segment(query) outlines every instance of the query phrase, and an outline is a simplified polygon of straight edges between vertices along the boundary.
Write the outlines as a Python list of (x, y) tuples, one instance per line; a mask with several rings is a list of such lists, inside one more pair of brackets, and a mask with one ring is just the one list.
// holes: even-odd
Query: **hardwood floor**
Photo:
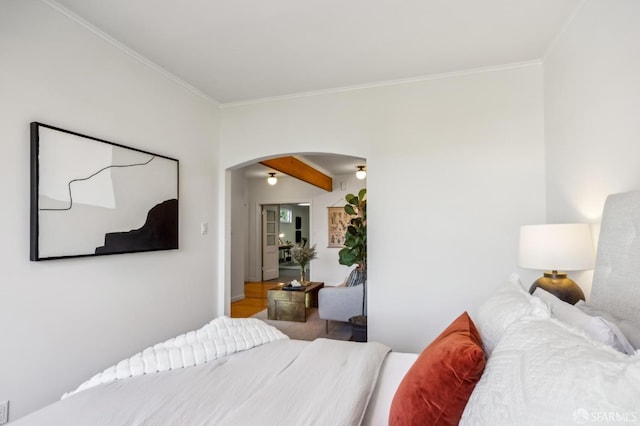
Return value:
[(267, 291), (283, 284), (276, 282), (245, 282), (245, 299), (231, 303), (231, 318), (248, 318), (267, 308)]

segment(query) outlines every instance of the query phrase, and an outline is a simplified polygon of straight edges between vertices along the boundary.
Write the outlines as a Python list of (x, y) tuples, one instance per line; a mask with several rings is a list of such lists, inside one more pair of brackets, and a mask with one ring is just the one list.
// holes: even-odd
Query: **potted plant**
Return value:
[(346, 266), (350, 266), (357, 265), (347, 279), (347, 286), (362, 285), (363, 297), (362, 315), (350, 318), (350, 322), (352, 327), (353, 339), (357, 341), (366, 341), (367, 325), (367, 319), (365, 314), (366, 294), (367, 268), (367, 245), (366, 188), (362, 188), (359, 192), (357, 196), (353, 194), (347, 194), (345, 198), (347, 203), (344, 207), (345, 212), (351, 216), (345, 235), (344, 247), (339, 252), (339, 263)]

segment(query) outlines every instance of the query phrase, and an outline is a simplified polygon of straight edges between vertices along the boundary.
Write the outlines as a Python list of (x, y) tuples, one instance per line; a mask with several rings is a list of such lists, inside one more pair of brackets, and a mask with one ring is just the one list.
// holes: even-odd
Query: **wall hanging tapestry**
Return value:
[(328, 248), (340, 248), (344, 247), (345, 235), (347, 228), (348, 228), (351, 217), (345, 212), (344, 207), (328, 207)]
[(178, 160), (125, 146), (36, 122), (31, 124), (31, 246), (30, 259), (34, 261), (73, 257), (178, 249)]

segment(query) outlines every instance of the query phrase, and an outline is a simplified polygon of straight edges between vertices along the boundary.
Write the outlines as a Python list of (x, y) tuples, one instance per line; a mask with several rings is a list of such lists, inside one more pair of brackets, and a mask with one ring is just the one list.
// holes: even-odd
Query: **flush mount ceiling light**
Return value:
[(361, 180), (365, 178), (367, 173), (365, 169), (365, 166), (357, 166), (357, 168), (356, 177)]
[(273, 186), (274, 185), (276, 184), (278, 180), (274, 173), (272, 172), (268, 173), (269, 177), (267, 179), (268, 184)]

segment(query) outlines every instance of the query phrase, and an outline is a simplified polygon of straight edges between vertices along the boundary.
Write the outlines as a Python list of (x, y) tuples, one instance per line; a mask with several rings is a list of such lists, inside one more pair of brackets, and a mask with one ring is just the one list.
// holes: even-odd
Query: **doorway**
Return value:
[[(310, 231), (311, 227), (310, 212), (310, 203), (306, 202), (295, 203), (262, 205), (261, 209), (262, 223), (262, 281), (290, 282), (291, 280), (300, 278), (300, 267), (291, 256), (291, 249), (297, 244), (310, 245)], [(310, 263), (306, 269), (306, 274), (310, 277)]]
[[(274, 204), (260, 204), (258, 207), (260, 223), (255, 229), (261, 254), (257, 256), (260, 261), (260, 273), (255, 280), (242, 280), (241, 284), (243, 297), (233, 302), (230, 308), (230, 316), (238, 318), (251, 317), (267, 308), (267, 292), (272, 289), (296, 279), (300, 280), (300, 266), (292, 259), (291, 250), (296, 243), (310, 242), (311, 218), (309, 202)], [(307, 275), (311, 269), (307, 265)]]
[[(294, 244), (296, 240), (295, 217), (300, 216), (302, 221), (301, 237), (308, 237), (308, 244), (318, 243), (318, 259), (310, 263), (312, 271), (308, 278), (331, 283), (341, 283), (346, 274), (345, 267), (336, 262), (336, 249), (324, 245), (326, 216), (326, 206), (341, 206), (347, 192), (356, 192), (367, 183), (357, 179), (354, 172), (359, 165), (367, 164), (365, 158), (336, 154), (306, 154), (298, 156), (323, 170), (334, 178), (333, 192), (327, 191), (281, 173), (276, 174), (278, 181), (276, 185), (270, 185), (267, 180), (270, 169), (259, 163), (259, 157), (226, 169), (224, 198), (225, 212), (225, 229), (221, 237), (221, 251), (219, 270), (220, 281), (225, 283), (219, 290), (219, 308), (221, 312), (230, 312), (230, 303), (240, 301), (248, 295), (245, 291), (245, 282), (262, 282), (262, 205), (293, 206), (291, 224), (278, 222), (278, 227), (291, 226), (292, 233), (284, 229), (278, 229), (277, 235), (286, 246), (287, 240)], [(280, 246), (278, 240), (278, 278), (282, 267), (282, 275), (299, 279), (299, 268), (290, 264), (283, 249), (281, 266), (280, 261)], [(297, 201), (306, 201), (310, 217), (308, 226), (304, 215), (296, 215)], [(281, 233), (285, 233), (284, 238), (279, 237)]]

